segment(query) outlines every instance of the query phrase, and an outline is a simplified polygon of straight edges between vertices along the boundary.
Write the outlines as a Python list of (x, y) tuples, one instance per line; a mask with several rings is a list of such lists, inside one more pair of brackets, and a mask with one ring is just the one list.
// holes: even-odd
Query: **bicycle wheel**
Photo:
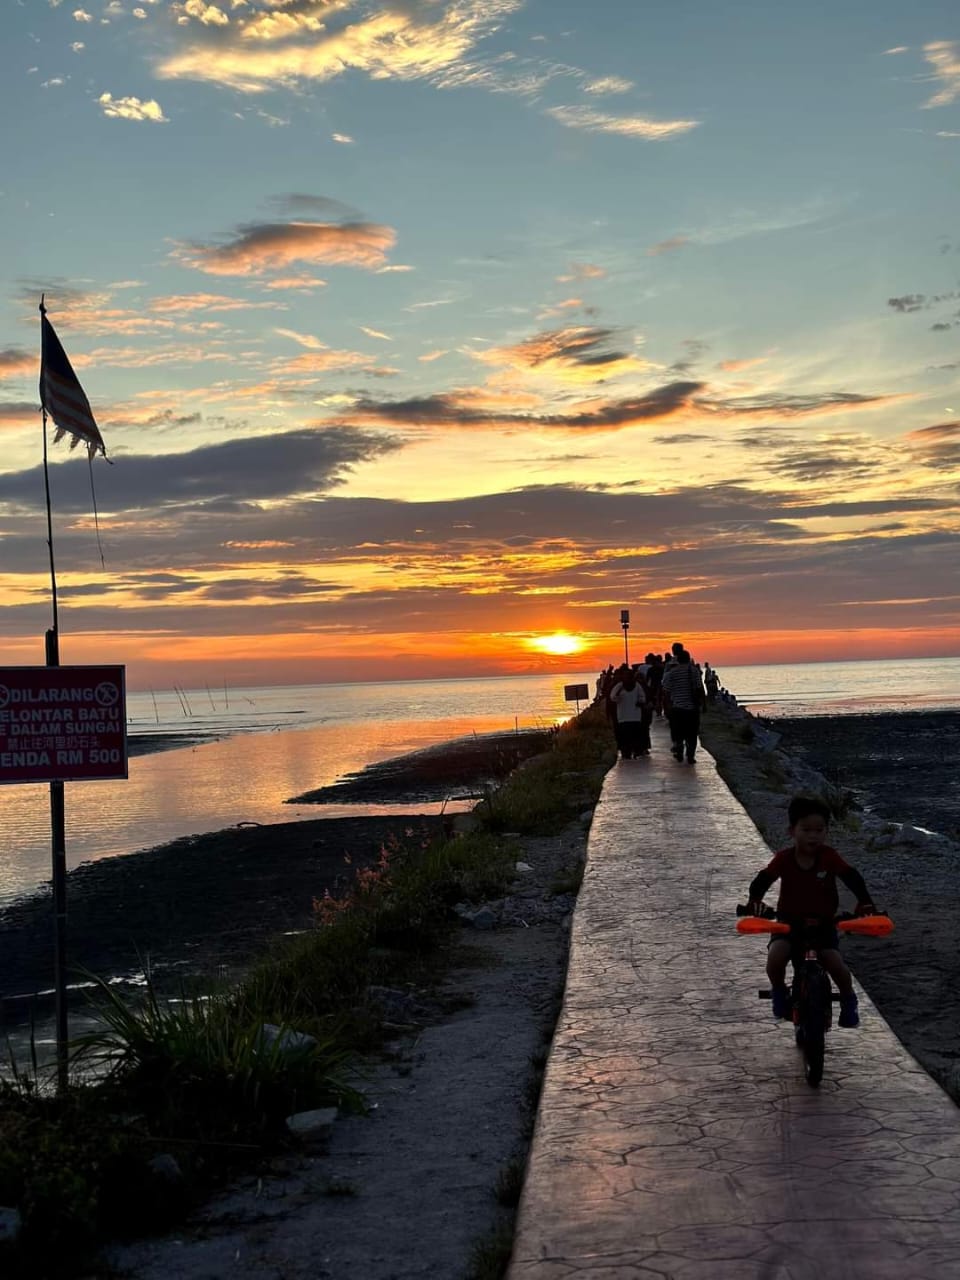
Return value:
[(823, 1078), (825, 1044), (824, 1039), (825, 1017), (823, 983), (811, 977), (804, 982), (804, 995), (799, 1026), (803, 1030), (802, 1044), (806, 1082), (812, 1087), (818, 1086)]

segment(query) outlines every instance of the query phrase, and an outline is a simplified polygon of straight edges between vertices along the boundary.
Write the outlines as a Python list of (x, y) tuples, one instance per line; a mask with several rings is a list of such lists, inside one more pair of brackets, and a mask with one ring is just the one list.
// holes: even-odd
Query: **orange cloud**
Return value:
[(937, 443), (944, 440), (949, 440), (960, 438), (960, 422), (947, 422), (913, 430), (907, 433), (905, 438), (920, 443)]
[(278, 277), (268, 282), (264, 282), (264, 286), (271, 290), (301, 290), (306, 291), (316, 288), (325, 288), (327, 283), (325, 280), (309, 276), (288, 276), (286, 277)]
[(303, 262), (336, 264), (375, 270), (385, 264), (387, 251), (395, 245), (396, 235), (392, 228), (372, 223), (336, 223), (296, 221), (287, 223), (269, 223), (244, 226), (233, 240), (221, 245), (180, 245), (172, 255), (183, 264), (211, 275), (236, 276), (255, 276)]
[(520, 370), (543, 370), (560, 375), (566, 381), (592, 383), (647, 368), (646, 363), (629, 353), (612, 349), (610, 344), (616, 335), (616, 330), (591, 326), (571, 326), (566, 328), (544, 331), (511, 346), (493, 348), (476, 354), (476, 358), (484, 363)]
[(39, 363), (38, 356), (34, 354), (15, 348), (8, 348), (0, 351), (0, 379), (11, 377), (16, 377), (29, 372), (37, 372)]
[(273, 366), (279, 370), (297, 373), (318, 373), (356, 368), (375, 375), (382, 376), (396, 374), (396, 370), (376, 366), (371, 362), (370, 357), (358, 352), (329, 350), (324, 352), (313, 351)]
[(768, 356), (738, 359), (730, 359), (719, 362), (717, 367), (724, 372), (739, 372), (759, 364), (765, 363), (769, 358)]
[(227, 311), (257, 309), (278, 309), (282, 304), (267, 301), (257, 302), (208, 293), (195, 293), (187, 295), (171, 295), (154, 299), (148, 304), (151, 311), (166, 314), (199, 311)]

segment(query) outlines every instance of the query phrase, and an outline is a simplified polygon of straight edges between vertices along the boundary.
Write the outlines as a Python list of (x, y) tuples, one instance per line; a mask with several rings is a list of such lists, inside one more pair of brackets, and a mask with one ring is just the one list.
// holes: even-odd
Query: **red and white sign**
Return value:
[(125, 671), (123, 666), (81, 667), (75, 666), (45, 667), (0, 667), (0, 784), (119, 778), (127, 778)]

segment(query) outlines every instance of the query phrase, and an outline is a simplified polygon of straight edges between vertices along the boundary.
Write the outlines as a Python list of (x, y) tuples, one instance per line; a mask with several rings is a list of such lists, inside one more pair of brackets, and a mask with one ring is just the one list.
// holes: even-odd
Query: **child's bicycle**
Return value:
[[(832, 1003), (840, 998), (832, 989), (830, 979), (819, 958), (816, 942), (816, 930), (821, 922), (808, 919), (800, 929), (777, 920), (774, 908), (764, 906), (760, 915), (754, 914), (745, 904), (736, 907), (738, 918), (737, 931), (743, 934), (759, 934), (792, 935), (791, 963), (793, 968), (793, 980), (790, 987), (786, 1017), (792, 1018), (797, 1046), (803, 1051), (805, 1079), (813, 1087), (819, 1086), (823, 1075), (825, 1044), (825, 1034), (832, 1024)], [(883, 937), (893, 931), (893, 922), (884, 914), (857, 917), (844, 913), (836, 918), (837, 931), (864, 936)], [(763, 999), (770, 999), (772, 992), (762, 988), (757, 994)]]

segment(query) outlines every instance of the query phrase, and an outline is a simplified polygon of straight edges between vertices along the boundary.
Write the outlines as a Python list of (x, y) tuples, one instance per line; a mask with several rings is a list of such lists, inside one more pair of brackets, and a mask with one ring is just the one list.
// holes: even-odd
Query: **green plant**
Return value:
[[(484, 799), (475, 811), (482, 826), (489, 830), (549, 834), (559, 830), (586, 805), (594, 803), (599, 794), (604, 776), (616, 756), (607, 721), (595, 707), (578, 719), (568, 722), (554, 734), (551, 750), (528, 761), (514, 772), (500, 788)], [(571, 786), (572, 775), (577, 775), (577, 786)]]
[(225, 996), (162, 999), (149, 981), (142, 1002), (128, 1003), (106, 981), (93, 977), (99, 995), (94, 1004), (102, 1027), (79, 1038), (74, 1044), (74, 1065), (105, 1073), (108, 1090), (148, 1115), (152, 1132), (209, 1141), (250, 1140), (277, 1128), (292, 1110), (325, 1102), (354, 1102), (356, 1093), (341, 1078), (348, 1058), (334, 1037), (289, 1048), (284, 1035), (290, 1028), (282, 1023), (272, 1041), (261, 1023), (249, 1018), (235, 1001)]

